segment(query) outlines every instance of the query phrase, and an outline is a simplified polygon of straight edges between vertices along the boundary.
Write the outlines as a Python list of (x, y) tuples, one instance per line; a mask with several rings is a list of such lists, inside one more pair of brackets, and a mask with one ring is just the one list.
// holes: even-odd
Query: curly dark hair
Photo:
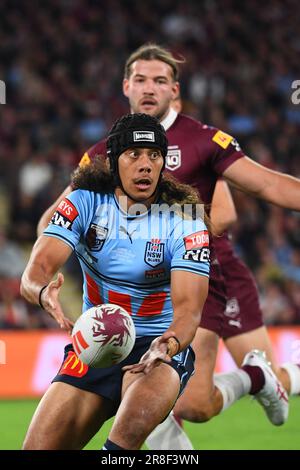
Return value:
[[(82, 189), (104, 194), (112, 194), (117, 186), (115, 179), (109, 170), (108, 159), (98, 154), (90, 164), (77, 168), (72, 175), (72, 186), (73, 190)], [(206, 212), (204, 205), (197, 190), (189, 185), (181, 183), (175, 178), (168, 174), (164, 174), (158, 185), (158, 189), (159, 199), (162, 203), (166, 203), (170, 206), (177, 205), (181, 208), (188, 204), (192, 208), (191, 217), (195, 218), (198, 213), (195, 208), (200, 205), (203, 207), (203, 220), (210, 231), (211, 229), (211, 224)]]

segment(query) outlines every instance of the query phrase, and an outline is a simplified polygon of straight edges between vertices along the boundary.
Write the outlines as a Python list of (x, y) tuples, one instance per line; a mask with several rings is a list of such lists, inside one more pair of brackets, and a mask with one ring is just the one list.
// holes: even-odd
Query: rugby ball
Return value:
[(72, 342), (75, 353), (81, 361), (91, 367), (96, 367), (100, 368), (109, 367), (119, 363), (127, 357), (133, 348), (135, 341), (135, 327), (132, 319), (126, 310), (119, 306), (114, 304), (103, 304), (91, 308), (83, 313), (76, 321), (72, 331)]

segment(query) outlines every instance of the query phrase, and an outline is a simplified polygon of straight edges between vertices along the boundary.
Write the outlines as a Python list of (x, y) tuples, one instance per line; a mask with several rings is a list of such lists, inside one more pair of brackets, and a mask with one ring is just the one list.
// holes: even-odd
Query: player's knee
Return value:
[(214, 415), (214, 410), (212, 404), (208, 402), (198, 403), (194, 401), (193, 402), (185, 401), (179, 401), (175, 408), (175, 414), (181, 418), (188, 421), (196, 423), (200, 423), (209, 421)]

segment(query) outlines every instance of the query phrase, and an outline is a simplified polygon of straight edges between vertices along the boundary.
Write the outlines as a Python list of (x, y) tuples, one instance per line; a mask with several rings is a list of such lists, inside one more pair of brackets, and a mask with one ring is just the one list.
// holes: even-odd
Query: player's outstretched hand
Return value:
[(129, 371), (132, 373), (138, 373), (142, 372), (148, 374), (153, 368), (157, 366), (163, 362), (171, 362), (171, 357), (167, 354), (168, 348), (168, 342), (169, 338), (174, 337), (175, 333), (172, 331), (167, 331), (161, 336), (154, 339), (151, 344), (148, 350), (141, 358), (138, 364), (129, 365), (122, 368), (123, 371)]
[(47, 287), (43, 290), (42, 295), (41, 301), (44, 308), (58, 323), (62, 329), (66, 329), (70, 334), (74, 325), (72, 321), (65, 317), (59, 299), (59, 293), (62, 286), (64, 282), (64, 277), (62, 273), (58, 273), (57, 278), (49, 283)]

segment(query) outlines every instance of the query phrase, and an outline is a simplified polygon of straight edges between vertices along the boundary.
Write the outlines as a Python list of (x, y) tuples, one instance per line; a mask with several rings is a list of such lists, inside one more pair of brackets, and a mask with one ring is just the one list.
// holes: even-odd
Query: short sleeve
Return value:
[(177, 223), (169, 238), (169, 250), (171, 258), (171, 270), (184, 270), (208, 277), (209, 276), (210, 260), (209, 237), (209, 233), (206, 226), (203, 221), (199, 219), (195, 220), (187, 220), (183, 219)]
[(94, 195), (92, 192), (83, 190), (74, 191), (60, 202), (48, 226), (43, 233), (44, 235), (59, 238), (67, 244), (74, 250), (76, 246), (79, 242), (80, 238), (84, 233), (89, 224), (89, 220), (93, 211), (93, 199)]
[(214, 170), (220, 175), (233, 163), (239, 159), (246, 156), (241, 149), (239, 144), (235, 138), (224, 132), (220, 130), (215, 129), (213, 133), (211, 138), (212, 152), (213, 157), (212, 162)]

